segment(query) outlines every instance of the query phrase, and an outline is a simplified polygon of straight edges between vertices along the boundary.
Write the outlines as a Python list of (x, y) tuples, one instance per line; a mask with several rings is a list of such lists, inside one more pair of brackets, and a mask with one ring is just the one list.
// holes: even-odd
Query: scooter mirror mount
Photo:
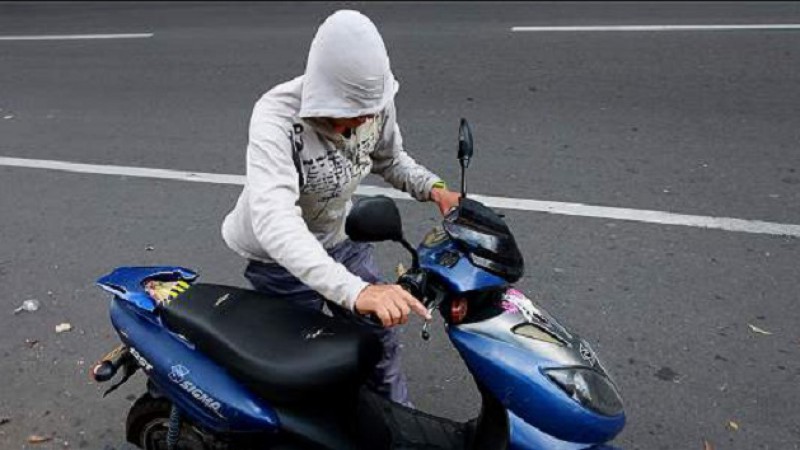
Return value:
[(412, 265), (415, 269), (419, 267), (418, 253), (405, 239), (403, 235), (402, 222), (399, 211), (394, 201), (388, 197), (380, 195), (371, 197), (364, 197), (355, 202), (345, 222), (345, 231), (349, 238), (356, 242), (372, 242), (391, 241), (398, 242), (411, 253), (413, 260)]

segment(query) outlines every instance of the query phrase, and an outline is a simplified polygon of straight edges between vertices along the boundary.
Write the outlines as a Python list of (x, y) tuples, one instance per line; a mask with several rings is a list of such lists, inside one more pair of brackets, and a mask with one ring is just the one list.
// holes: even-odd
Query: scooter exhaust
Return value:
[(125, 345), (121, 344), (103, 357), (90, 369), (90, 377), (96, 382), (101, 383), (109, 381), (117, 374), (119, 370), (131, 357), (129, 348)]

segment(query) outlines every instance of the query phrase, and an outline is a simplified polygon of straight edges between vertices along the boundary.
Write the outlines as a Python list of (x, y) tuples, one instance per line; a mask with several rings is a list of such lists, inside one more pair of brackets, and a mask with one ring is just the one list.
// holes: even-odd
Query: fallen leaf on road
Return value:
[(714, 448), (712, 444), (708, 441), (704, 439), (703, 442), (704, 443), (703, 450), (714, 450)]
[(72, 325), (69, 323), (64, 323), (57, 325), (55, 328), (56, 333), (58, 333), (67, 332), (72, 330)]
[(28, 443), (35, 444), (44, 443), (52, 440), (52, 438), (51, 437), (47, 437), (36, 435), (30, 435), (28, 438)]
[(146, 246), (145, 250), (148, 251), (153, 251), (154, 249), (155, 248), (151, 245), (147, 245), (149, 246)]
[(728, 424), (729, 428), (733, 429), (731, 430), (738, 431), (739, 429), (739, 424), (733, 421), (729, 421)]
[(753, 332), (756, 333), (766, 335), (771, 335), (772, 333), (753, 325), (748, 323), (748, 325)]

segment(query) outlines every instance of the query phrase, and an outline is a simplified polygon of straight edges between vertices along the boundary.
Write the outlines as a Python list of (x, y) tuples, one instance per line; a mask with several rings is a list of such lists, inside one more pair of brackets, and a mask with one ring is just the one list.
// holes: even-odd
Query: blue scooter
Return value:
[[(432, 310), (439, 310), (446, 324), (447, 335), (472, 373), (482, 398), (481, 412), (475, 419), (462, 423), (434, 416), (390, 402), (364, 385), (381, 352), (381, 344), (374, 335), (327, 315), (268, 298), (252, 290), (196, 282), (197, 273), (181, 267), (121, 267), (98, 280), (98, 286), (113, 294), (109, 314), (123, 344), (91, 368), (95, 381), (107, 382), (120, 373), (120, 379), (107, 393), (115, 389), (140, 369), (147, 375), (147, 392), (132, 405), (126, 423), (127, 440), (145, 450), (300, 449), (364, 450), (403, 449), (469, 450), (600, 449), (621, 431), (626, 420), (618, 390), (589, 344), (512, 286), (523, 275), (524, 261), (511, 232), (500, 215), (466, 195), (465, 173), (474, 149), (470, 125), (462, 119), (459, 135), (462, 201), (425, 238), (416, 250), (404, 239), (400, 215), (392, 199), (380, 196), (360, 199), (353, 207), (346, 221), (346, 232), (353, 241), (372, 242), (391, 240), (402, 244), (413, 256), (413, 265), (397, 282)], [(426, 322), (421, 337), (430, 337)]]

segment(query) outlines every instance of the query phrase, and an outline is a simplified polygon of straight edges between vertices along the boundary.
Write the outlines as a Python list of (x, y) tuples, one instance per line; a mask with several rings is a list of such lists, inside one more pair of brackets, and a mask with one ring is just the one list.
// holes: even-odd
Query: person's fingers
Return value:
[(427, 320), (432, 319), (428, 311), (422, 303), (412, 295), (406, 291), (401, 288), (403, 297), (403, 299), (410, 308), (414, 312)]
[(442, 214), (445, 215), (454, 207), (458, 206), (459, 202), (459, 197), (455, 196), (454, 197), (448, 198), (438, 203), (438, 205)]
[(442, 213), (445, 211), (447, 203), (444, 199), (439, 199), (436, 203), (438, 207)]
[(405, 324), (408, 320), (408, 316), (410, 309), (405, 299), (401, 296), (393, 297), (394, 305), (398, 309), (399, 316), (397, 324)]
[(401, 303), (399, 307), (400, 307), (402, 315), (402, 319), (401, 323), (403, 324), (407, 323), (409, 314), (411, 310), (410, 306), (406, 303), (404, 302), (402, 303)]
[(396, 325), (400, 323), (402, 318), (402, 313), (400, 309), (397, 304), (393, 301), (388, 301), (385, 306), (388, 312), (391, 319), (391, 325)]
[(414, 301), (409, 305), (414, 312), (426, 320), (431, 320), (432, 318), (430, 313), (427, 309), (422, 303), (415, 299)]
[(411, 311), (411, 308), (405, 303), (403, 303), (400, 307), (400, 311), (403, 315), (400, 319), (400, 323), (404, 325), (409, 322), (408, 321), (408, 313), (412, 312)]
[(387, 309), (382, 306), (375, 309), (375, 313), (380, 320), (383, 327), (386, 328), (390, 327), (392, 324), (391, 316)]

